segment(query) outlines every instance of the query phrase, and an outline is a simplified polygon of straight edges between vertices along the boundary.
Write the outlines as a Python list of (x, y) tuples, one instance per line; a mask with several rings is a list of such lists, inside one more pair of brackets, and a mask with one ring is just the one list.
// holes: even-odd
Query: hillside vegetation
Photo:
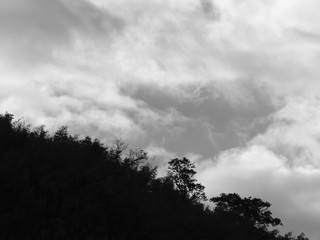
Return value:
[(252, 240), (307, 240), (303, 233), (294, 238), (290, 233), (283, 236), (275, 229), (282, 224), (280, 219), (274, 218), (269, 210), (271, 204), (260, 199), (250, 197), (242, 198), (235, 192), (209, 198), (216, 206), (212, 211), (202, 203), (207, 199), (204, 193), (204, 187), (194, 179), (195, 165), (186, 158), (170, 159), (167, 177), (156, 177), (156, 169), (151, 167), (148, 163), (147, 153), (140, 149), (130, 150), (122, 141), (117, 141), (111, 146), (105, 146), (96, 139), (86, 138), (80, 139), (76, 136), (70, 136), (66, 127), (59, 128), (52, 136), (41, 126), (33, 129), (21, 121), (15, 121), (12, 114), (7, 113), (0, 116), (0, 239), (49, 240), (68, 239), (99, 240), (144, 240), (237, 240), (241, 239)]

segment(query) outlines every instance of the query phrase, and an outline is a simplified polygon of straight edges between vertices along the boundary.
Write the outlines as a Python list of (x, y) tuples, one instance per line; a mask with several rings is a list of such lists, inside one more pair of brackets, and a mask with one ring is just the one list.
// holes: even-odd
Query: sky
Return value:
[(242, 196), (258, 197), (271, 203), (273, 215), (284, 222), (283, 232), (293, 231), (296, 235), (303, 231), (311, 240), (320, 239), (320, 115), (320, 28), (319, 1), (311, 0), (125, 0), (0, 0), (0, 110), (2, 114), (7, 111), (37, 126), (44, 124), (52, 132), (62, 125), (67, 125), (71, 133), (96, 137), (108, 145), (116, 138), (121, 138), (134, 148), (139, 147), (146, 150), (153, 164), (158, 166), (159, 175), (165, 174), (166, 164), (172, 157), (187, 157), (196, 163), (197, 178), (206, 188), (206, 193), (209, 198), (223, 192), (238, 193)]

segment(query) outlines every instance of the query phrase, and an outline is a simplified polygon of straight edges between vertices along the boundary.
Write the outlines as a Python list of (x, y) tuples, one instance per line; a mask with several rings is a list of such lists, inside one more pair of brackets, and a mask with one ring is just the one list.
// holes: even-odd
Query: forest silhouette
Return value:
[(99, 140), (88, 137), (81, 139), (68, 133), (67, 127), (60, 127), (54, 134), (49, 134), (43, 126), (32, 128), (21, 120), (15, 121), (12, 114), (4, 113), (0, 119), (0, 239), (5, 240), (23, 239), (28, 240), (62, 240), (66, 239), (85, 240), (205, 240), (308, 240), (302, 232), (299, 236), (293, 236), (291, 232), (282, 236), (276, 228), (282, 225), (280, 219), (273, 217), (269, 209), (271, 204), (260, 199), (249, 197), (242, 198), (236, 193), (223, 193), (210, 199), (215, 205), (214, 209), (207, 207), (204, 202), (207, 198), (204, 193), (204, 187), (193, 177), (196, 173), (194, 164), (188, 158), (177, 158), (169, 160), (168, 175), (163, 177), (157, 177), (156, 168), (149, 166), (147, 153), (141, 149), (129, 149), (124, 142), (117, 140), (110, 146), (104, 146)]

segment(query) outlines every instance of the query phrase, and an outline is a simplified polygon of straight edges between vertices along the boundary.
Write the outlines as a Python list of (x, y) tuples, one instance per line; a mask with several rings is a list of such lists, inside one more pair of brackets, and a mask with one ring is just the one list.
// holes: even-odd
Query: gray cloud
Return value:
[(292, 29), (288, 30), (289, 33), (287, 34), (291, 34), (295, 37), (297, 37), (299, 38), (303, 41), (307, 41), (309, 45), (310, 44), (318, 44), (320, 40), (320, 33), (307, 29), (300, 27), (293, 27)]
[(214, 19), (218, 19), (220, 17), (220, 13), (218, 9), (214, 4), (212, 0), (201, 0), (201, 6), (204, 13), (207, 17)]
[(228, 97), (226, 97), (217, 90), (215, 84), (204, 86), (194, 86), (186, 97), (178, 97), (169, 93), (166, 94), (157, 88), (145, 87), (138, 88), (132, 95), (135, 99), (139, 99), (147, 104), (149, 108), (162, 111), (168, 109), (173, 108), (189, 119), (184, 125), (179, 121), (180, 127), (184, 129), (181, 133), (174, 136), (167, 136), (164, 143), (161, 136), (158, 140), (158, 144), (163, 144), (168, 150), (182, 153), (189, 150), (207, 157), (212, 156), (218, 152), (225, 150), (231, 147), (242, 145), (258, 133), (263, 132), (268, 125), (268, 117), (274, 110), (270, 104), (267, 96), (257, 88), (247, 85), (247, 89), (253, 99), (245, 104), (231, 105), (228, 101)]
[(17, 0), (9, 1), (4, 0), (0, 2), (1, 6), (0, 13), (0, 31), (1, 35), (0, 40), (3, 49), (15, 63), (23, 60), (23, 64), (31, 63), (33, 64), (52, 60), (54, 53), (60, 49), (67, 50), (67, 48), (73, 47), (74, 40), (81, 35), (88, 37), (102, 37), (106, 39), (115, 31), (119, 31), (123, 28), (124, 23), (121, 19), (114, 16), (107, 11), (98, 9), (93, 5), (86, 1), (63, 1), (57, 0), (53, 1), (45, 0), (41, 1), (35, 0), (27, 0), (22, 2)]

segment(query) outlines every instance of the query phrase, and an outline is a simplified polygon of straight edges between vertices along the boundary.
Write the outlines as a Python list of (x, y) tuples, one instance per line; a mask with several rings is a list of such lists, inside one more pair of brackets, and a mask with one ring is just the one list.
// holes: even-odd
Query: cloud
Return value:
[(114, 31), (121, 30), (124, 24), (120, 19), (112, 15), (105, 10), (98, 9), (88, 2), (83, 0), (79, 1), (62, 1), (58, 0), (52, 1), (46, 0), (42, 1), (32, 0), (28, 0), (21, 2), (16, 0), (10, 1), (1, 0), (0, 19), (0, 29), (1, 34), (0, 41), (2, 46), (1, 48), (7, 56), (7, 61), (11, 59), (16, 64), (20, 62), (19, 66), (41, 63), (53, 61), (55, 53), (61, 50), (68, 51), (68, 48), (72, 48), (74, 43), (74, 39), (81, 36), (107, 39)]
[[(180, 134), (189, 126), (194, 126), (200, 121), (187, 118), (171, 107), (161, 110), (149, 108), (148, 103), (136, 99), (130, 89), (138, 89), (146, 86), (151, 89), (159, 89), (180, 102), (184, 102), (189, 98), (198, 99), (197, 89), (206, 88), (211, 89), (212, 99), (223, 95), (235, 103), (241, 101), (246, 102), (248, 97), (237, 90), (242, 84), (222, 83), (219, 87), (208, 83), (208, 73), (202, 73), (203, 64), (207, 70), (211, 53), (207, 52), (207, 48), (212, 49), (206, 38), (206, 29), (199, 27), (216, 23), (218, 19), (208, 19), (207, 15), (217, 11), (215, 5), (208, 1), (203, 3), (190, 1), (185, 5), (169, 2), (165, 3), (160, 1), (146, 4), (142, 0), (133, 3), (115, 2), (106, 6), (99, 2), (75, 1), (43, 1), (40, 5), (34, 0), (29, 0), (20, 5), (14, 1), (3, 3), (3, 36), (0, 40), (6, 44), (6, 53), (1, 59), (5, 66), (1, 71), (4, 81), (1, 82), (1, 109), (11, 111), (36, 123), (47, 124), (51, 129), (61, 124), (71, 125), (71, 132), (80, 131), (81, 134), (92, 134), (107, 139), (116, 136), (131, 139), (137, 137), (144, 138), (146, 129), (151, 131), (150, 135), (169, 133), (164, 138)], [(210, 126), (210, 123), (203, 122), (203, 126)], [(178, 124), (185, 124), (180, 128)]]
[(304, 98), (294, 98), (289, 100), (287, 104), (277, 112), (273, 114), (273, 122), (265, 133), (259, 135), (252, 139), (252, 143), (264, 145), (276, 152), (280, 153), (288, 158), (288, 165), (297, 166), (308, 166), (319, 167), (320, 165), (319, 159), (320, 159), (319, 151), (320, 143), (320, 130), (319, 123), (320, 117), (319, 112), (320, 106), (319, 101), (312, 100), (308, 100)]
[(274, 153), (274, 152), (262, 145), (251, 145), (246, 148), (238, 149), (240, 148), (231, 149), (218, 155), (215, 161), (207, 161), (205, 169), (198, 173), (198, 178), (206, 187), (206, 192), (209, 197), (216, 196), (223, 192), (230, 193), (236, 192), (243, 196), (251, 196), (258, 197), (273, 204), (271, 210), (274, 216), (282, 219), (284, 226), (281, 232), (292, 231), (297, 234), (304, 231), (310, 237), (315, 238), (317, 235), (317, 229), (315, 223), (320, 221), (317, 209), (319, 209), (318, 199), (320, 193), (314, 186), (320, 184), (320, 169), (312, 166), (299, 166), (291, 167), (287, 165), (288, 159), (283, 155)]
[[(223, 43), (229, 37), (224, 29), (225, 21), (218, 18), (208, 19), (204, 15), (219, 11), (218, 4), (207, 1), (189, 1), (184, 4), (178, 4), (171, 2), (155, 1), (147, 4), (143, 1), (125, 2), (126, 1), (111, 2), (106, 5), (98, 1), (89, 2), (85, 1), (43, 1), (40, 5), (34, 0), (29, 0), (20, 5), (13, 1), (9, 3), (3, 3), (3, 40), (7, 53), (4, 57), (6, 63), (11, 62), (12, 71), (17, 67), (23, 67), (27, 77), (33, 71), (38, 71), (34, 66), (36, 62), (46, 64), (48, 71), (59, 72), (60, 77), (64, 78), (63, 74), (73, 75), (74, 81), (80, 81), (75, 78), (79, 76), (89, 78), (81, 81), (90, 82), (94, 79), (99, 78), (103, 81), (118, 81), (123, 86), (133, 86), (146, 85), (161, 89), (183, 100), (190, 97), (197, 98), (196, 90), (200, 86), (210, 86), (214, 95), (222, 96), (234, 104), (252, 102), (253, 98), (247, 91), (245, 83), (242, 79), (247, 76), (230, 64), (229, 56)], [(235, 38), (234, 43), (239, 39)], [(19, 61), (23, 62), (17, 65)]]
[(148, 153), (148, 156), (151, 166), (156, 167), (157, 167), (157, 175), (158, 177), (162, 177), (167, 175), (168, 163), (171, 159), (178, 157), (176, 153), (170, 152), (165, 149), (166, 148), (160, 147), (158, 146), (152, 143), (144, 150)]
[[(187, 1), (182, 4), (169, 1), (154, 1), (150, 4), (143, 1), (109, 1), (105, 3), (98, 1), (43, 1), (40, 5), (34, 0), (27, 0), (23, 4), (13, 1), (2, 3), (3, 19), (1, 28), (6, 55), (6, 62), (9, 58), (14, 62), (24, 61), (20, 65), (37, 62), (48, 63), (54, 58), (55, 67), (73, 69), (73, 71), (86, 71), (112, 81), (122, 82), (123, 85), (149, 85), (183, 98), (196, 97), (198, 87), (211, 85), (213, 93), (224, 97), (234, 104), (254, 102), (254, 98), (247, 90), (247, 84), (249, 80), (251, 85), (262, 86), (276, 99), (280, 98), (285, 94), (302, 91), (304, 95), (307, 87), (301, 88), (301, 77), (308, 78), (310, 83), (316, 84), (315, 78), (320, 76), (315, 64), (310, 64), (315, 56), (318, 47), (309, 48), (304, 44), (293, 35), (286, 32), (296, 25), (312, 29), (312, 23), (309, 19), (310, 13), (300, 14), (301, 23), (296, 20), (295, 13), (301, 6), (297, 1), (290, 3), (270, 1), (263, 2), (245, 1), (238, 3), (231, 1)], [(220, 18), (208, 19), (206, 14), (214, 14), (220, 12)], [(315, 2), (307, 1), (310, 8)], [(282, 16), (289, 16), (282, 21)], [(312, 91), (312, 86), (307, 90)]]
[(145, 149), (148, 154), (149, 162), (152, 166), (157, 167), (157, 175), (158, 177), (162, 177), (167, 175), (168, 163), (171, 159), (185, 157), (195, 164), (197, 171), (201, 172), (209, 166), (210, 168), (211, 162), (210, 164), (210, 159), (206, 159), (203, 155), (190, 152), (186, 153), (182, 156), (179, 154), (175, 152), (168, 151), (167, 149), (157, 145), (154, 143), (152, 143)]
[(220, 17), (220, 13), (216, 6), (214, 4), (212, 0), (201, 0), (201, 6), (204, 13), (208, 18), (216, 19)]

